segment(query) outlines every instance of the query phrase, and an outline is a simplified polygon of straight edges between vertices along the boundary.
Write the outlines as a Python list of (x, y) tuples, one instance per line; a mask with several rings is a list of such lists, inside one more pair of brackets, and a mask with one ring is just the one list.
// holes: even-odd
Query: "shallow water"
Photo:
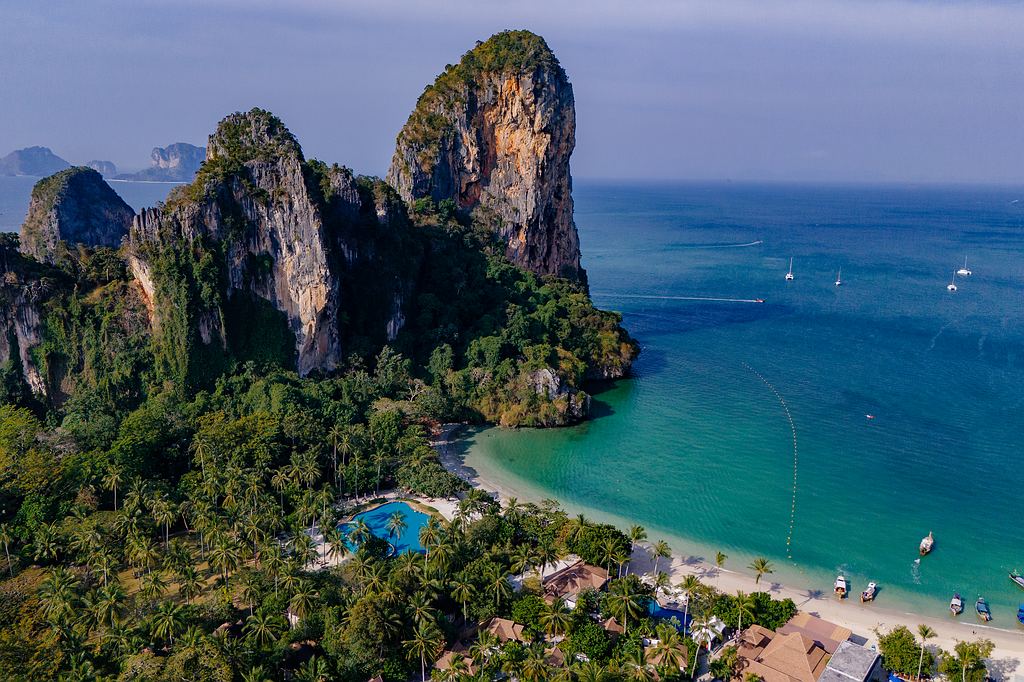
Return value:
[[(623, 311), (626, 325), (644, 346), (633, 379), (617, 383), (596, 396), (594, 420), (575, 428), (546, 431), (484, 431), (469, 438), (466, 462), (482, 474), (530, 497), (553, 496), (596, 517), (643, 523), (654, 537), (669, 536), (681, 552), (730, 554), (729, 568), (743, 568), (756, 555), (769, 556), (778, 567), (773, 577), (829, 592), (836, 571), (846, 572), (857, 592), (870, 580), (880, 583), (879, 603), (942, 616), (955, 590), (970, 604), (981, 594), (991, 602), (997, 625), (1014, 628), (1016, 609), (1024, 594), (1007, 579), (1008, 570), (1024, 566), (1024, 471), (1022, 464), (1024, 401), (1024, 188), (932, 188), (717, 185), (637, 185), (576, 183), (577, 221), (594, 299), (599, 305)], [(973, 273), (953, 294), (945, 288), (966, 255)], [(917, 544), (931, 530), (936, 535), (936, 550), (918, 563)], [(680, 300), (671, 297), (765, 299), (764, 303)], [(792, 255), (796, 280), (783, 280)], [(833, 286), (840, 267), (844, 285)]]

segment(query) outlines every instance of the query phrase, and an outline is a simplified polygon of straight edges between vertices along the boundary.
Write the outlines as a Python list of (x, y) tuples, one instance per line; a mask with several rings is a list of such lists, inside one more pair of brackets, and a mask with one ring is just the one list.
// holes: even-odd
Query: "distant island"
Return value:
[(116, 176), (117, 180), (176, 182), (191, 182), (202, 163), (205, 157), (205, 148), (196, 146), (187, 143), (177, 142), (164, 148), (158, 147), (154, 148), (151, 153), (152, 166), (136, 173), (121, 174)]
[(46, 176), (71, 167), (70, 163), (55, 154), (48, 147), (35, 146), (16, 150), (0, 159), (0, 176)]

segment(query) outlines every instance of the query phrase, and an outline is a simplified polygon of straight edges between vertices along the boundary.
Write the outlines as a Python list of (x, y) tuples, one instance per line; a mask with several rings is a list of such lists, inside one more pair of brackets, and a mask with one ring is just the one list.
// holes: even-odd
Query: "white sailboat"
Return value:
[(840, 286), (842, 285), (841, 274), (841, 267), (837, 273), (837, 278), (835, 282), (835, 286)]
[(793, 268), (792, 270), (793, 263), (793, 259), (791, 256), (789, 270), (785, 277), (785, 281), (794, 281)]
[(951, 292), (953, 292), (957, 291), (957, 287), (955, 283), (956, 272), (954, 272), (952, 278), (951, 283), (947, 286), (947, 290)]
[(972, 271), (968, 269), (967, 264), (967, 259), (965, 255), (965, 259), (963, 267), (956, 271), (956, 274), (963, 276), (972, 276)]

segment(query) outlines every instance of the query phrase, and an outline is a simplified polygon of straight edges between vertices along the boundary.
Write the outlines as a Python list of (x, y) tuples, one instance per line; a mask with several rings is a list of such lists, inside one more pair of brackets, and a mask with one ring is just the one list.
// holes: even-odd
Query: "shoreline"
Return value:
[[(721, 568), (699, 556), (689, 553), (696, 543), (687, 543), (673, 549), (673, 557), (668, 571), (674, 585), (690, 574), (721, 591), (732, 594), (739, 590), (768, 592), (776, 599), (791, 598), (801, 610), (848, 628), (854, 632), (853, 640), (866, 646), (877, 646), (877, 630), (886, 630), (903, 624), (916, 634), (917, 624), (929, 625), (939, 635), (928, 642), (929, 649), (942, 648), (949, 652), (958, 641), (986, 638), (994, 642), (995, 648), (989, 660), (989, 675), (996, 679), (1015, 679), (1018, 673), (1024, 674), (1024, 633), (985, 625), (973, 621), (972, 604), (965, 604), (965, 612), (956, 620), (921, 615), (898, 609), (857, 603), (855, 595), (841, 602), (829, 593), (766, 579), (766, 583), (756, 583), (753, 576), (728, 568)], [(494, 480), (465, 465), (463, 456), (452, 447), (458, 442), (463, 424), (445, 424), (432, 442), (444, 467), (467, 482), (471, 486), (492, 494), (500, 501), (513, 497), (525, 501), (540, 502), (537, 496), (515, 490), (503, 482)], [(653, 563), (643, 547), (638, 547), (630, 563), (638, 571), (648, 571)]]

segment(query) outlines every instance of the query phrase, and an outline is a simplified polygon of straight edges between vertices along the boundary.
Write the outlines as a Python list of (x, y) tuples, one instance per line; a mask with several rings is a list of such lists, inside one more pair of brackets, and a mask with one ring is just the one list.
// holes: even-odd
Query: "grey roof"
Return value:
[(817, 682), (863, 682), (867, 680), (879, 657), (878, 653), (849, 641), (844, 641), (839, 645), (822, 674)]

